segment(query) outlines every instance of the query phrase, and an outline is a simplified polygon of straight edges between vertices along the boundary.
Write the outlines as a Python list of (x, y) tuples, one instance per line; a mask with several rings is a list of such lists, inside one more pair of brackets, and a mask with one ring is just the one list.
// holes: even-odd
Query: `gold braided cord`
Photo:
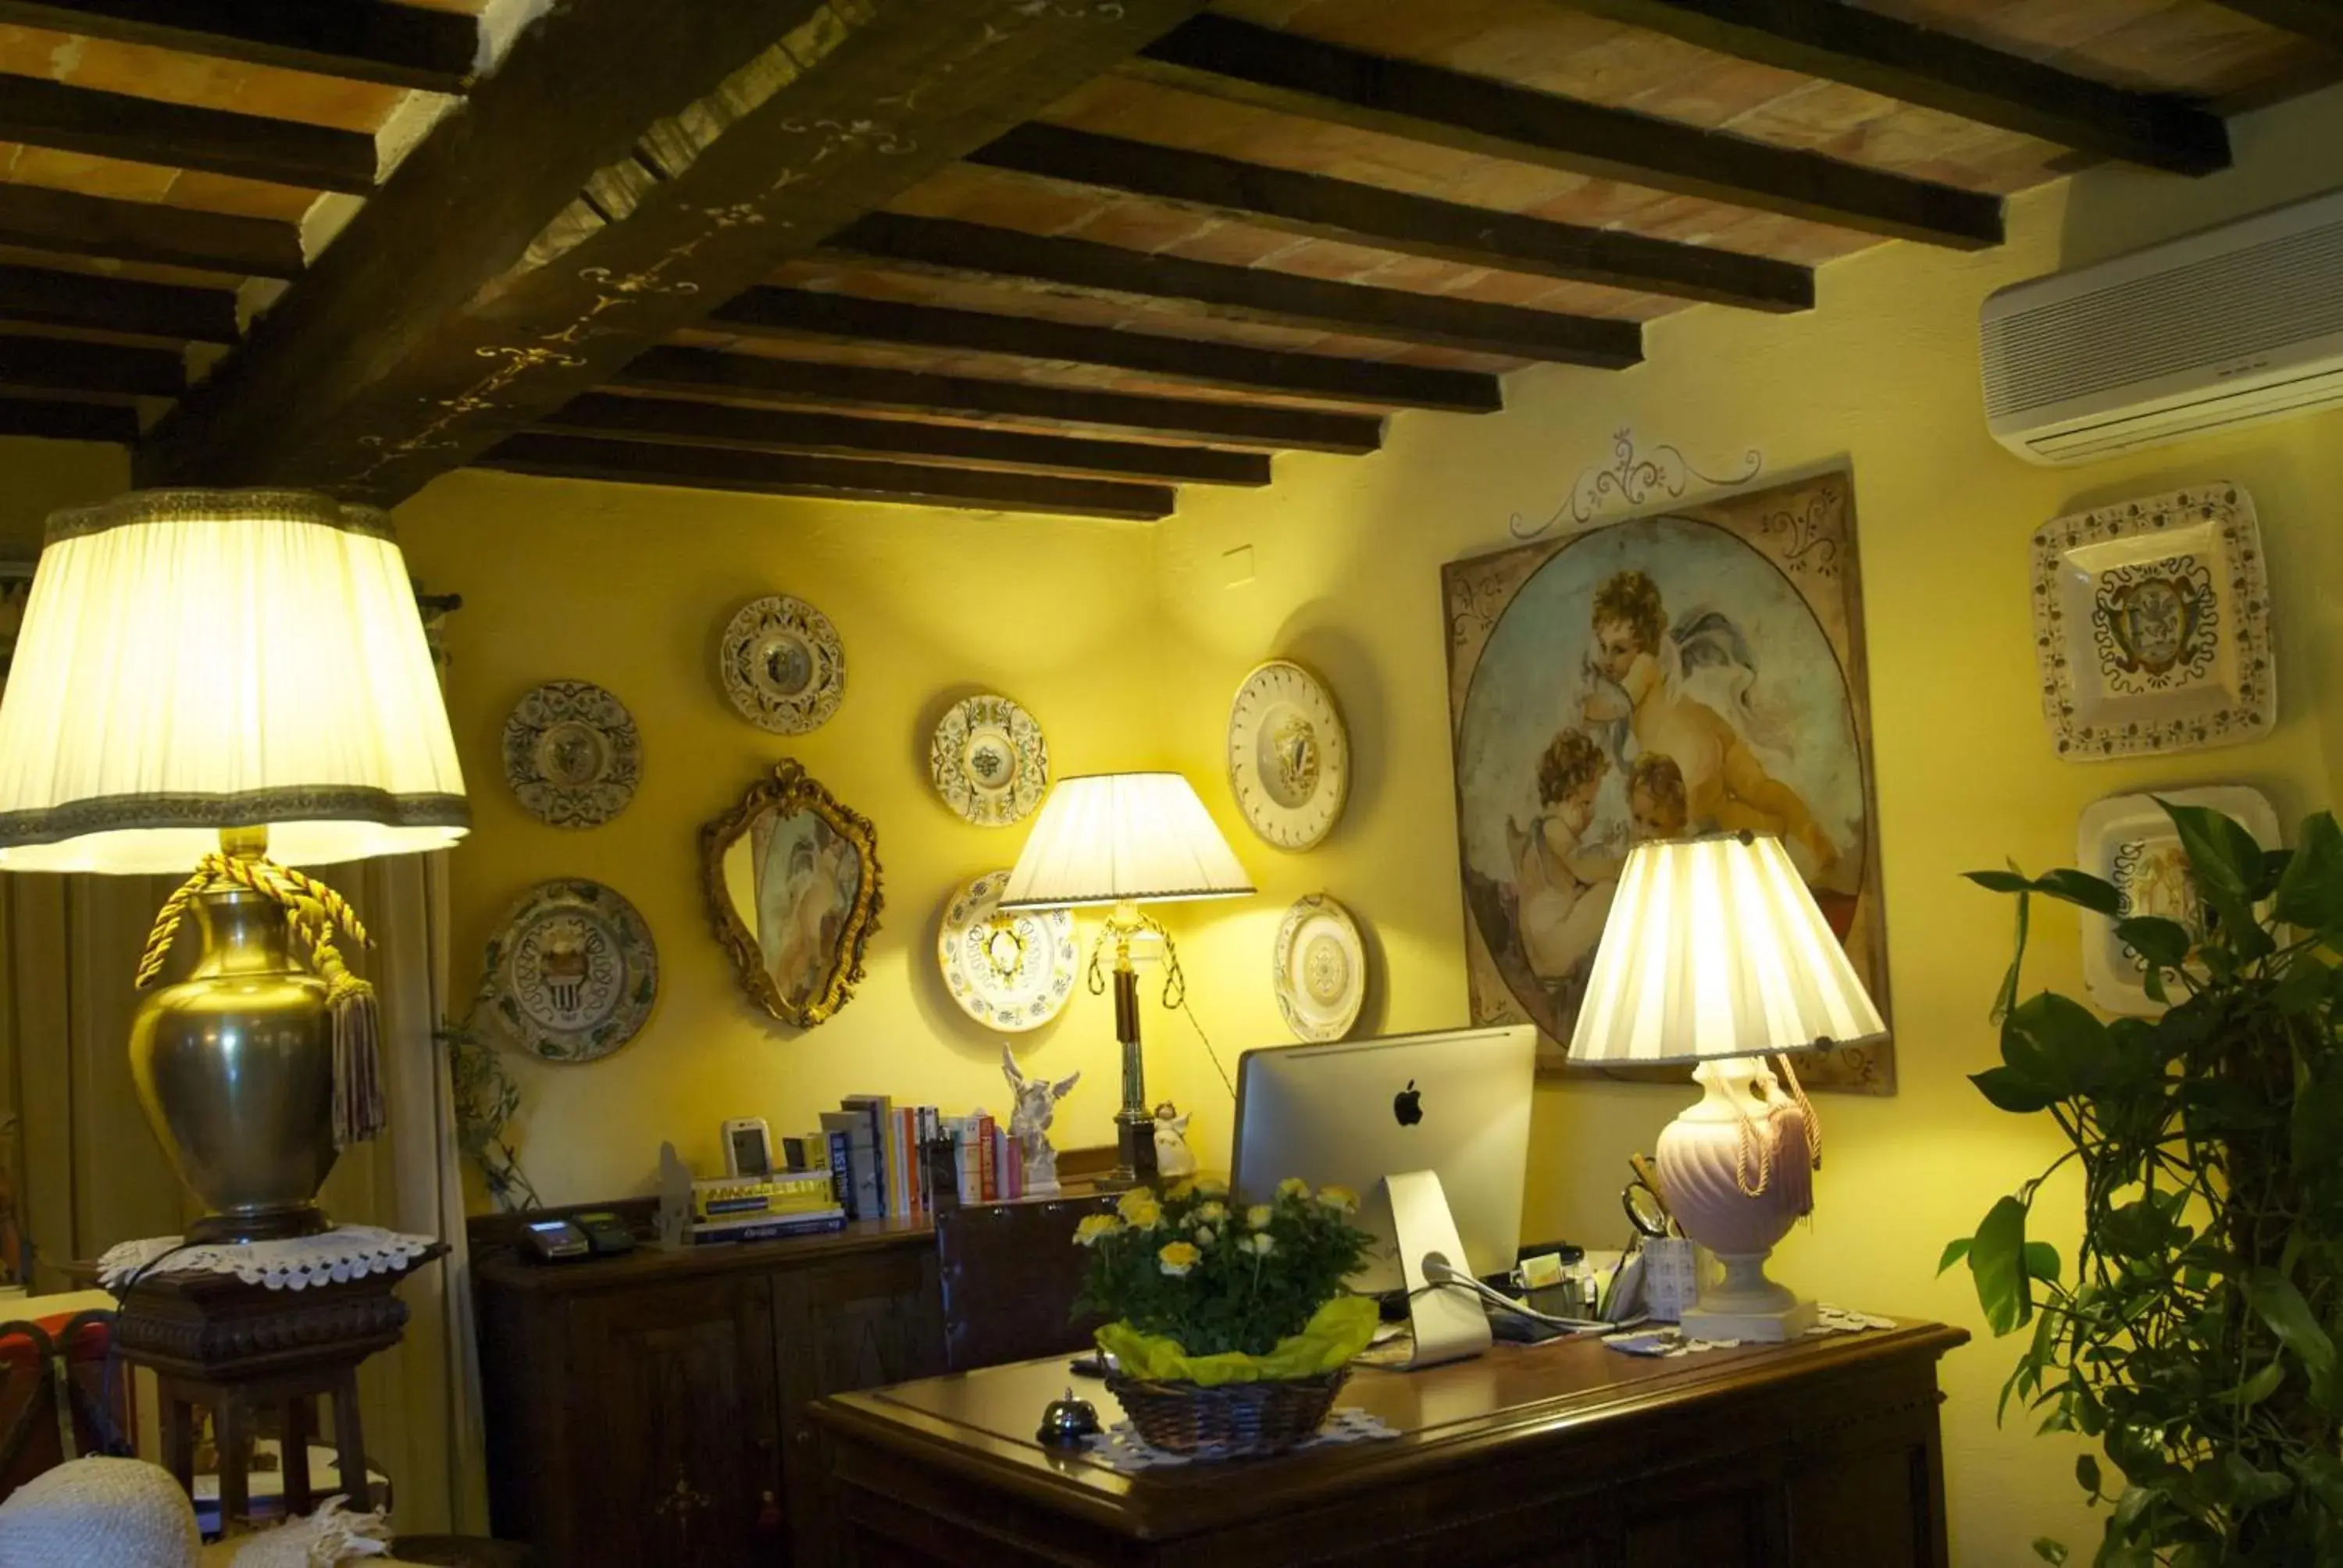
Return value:
[(195, 873), (165, 900), (152, 930), (136, 975), (137, 989), (147, 989), (160, 975), (191, 900), (223, 882), (266, 896), (286, 909), (294, 938), (308, 949), (317, 970), (329, 982), (329, 997), (336, 1000), (365, 989), (365, 982), (348, 970), (333, 939), (337, 928), (363, 947), (371, 943), (350, 904), (334, 890), (301, 872), (264, 859), (235, 859), (216, 852), (205, 856)]
[(1818, 1171), (1822, 1164), (1822, 1134), (1819, 1119), (1796, 1073), (1791, 1057), (1783, 1053), (1773, 1059), (1787, 1082), (1792, 1098), (1804, 1116), (1811, 1168)]

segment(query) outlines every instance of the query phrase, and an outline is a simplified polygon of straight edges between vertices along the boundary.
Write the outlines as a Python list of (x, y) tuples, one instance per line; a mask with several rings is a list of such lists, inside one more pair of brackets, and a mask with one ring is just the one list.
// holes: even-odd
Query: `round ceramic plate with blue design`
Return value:
[(538, 884), (515, 902), (485, 952), (484, 970), (490, 1010), (512, 1044), (549, 1061), (585, 1062), (611, 1054), (636, 1036), (648, 1020), (657, 998), (659, 965), (649, 927), (628, 900), (606, 885), (582, 879), (557, 879)]
[(938, 961), (955, 1002), (975, 1020), (1004, 1032), (1024, 1032), (1040, 1027), (1057, 1017), (1071, 997), (1079, 967), (1072, 917), (1066, 910), (1002, 911), (997, 907), (1011, 873), (1004, 869), (981, 875), (957, 890), (945, 905), (939, 938)]

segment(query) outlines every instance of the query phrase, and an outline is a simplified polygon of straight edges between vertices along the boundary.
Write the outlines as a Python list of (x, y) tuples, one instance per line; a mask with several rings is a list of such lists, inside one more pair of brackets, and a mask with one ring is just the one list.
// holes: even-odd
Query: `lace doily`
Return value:
[[(1179, 1466), (1199, 1462), (1224, 1461), (1233, 1457), (1225, 1447), (1208, 1445), (1191, 1454), (1172, 1453), (1148, 1444), (1127, 1420), (1083, 1439), (1087, 1456), (1121, 1473), (1129, 1473), (1153, 1467)], [(1402, 1433), (1379, 1418), (1356, 1407), (1336, 1408), (1317, 1432), (1287, 1452), (1298, 1452), (1318, 1446), (1396, 1438)]]
[[(1685, 1337), (1678, 1328), (1665, 1326), (1606, 1335), (1602, 1342), (1609, 1348), (1631, 1354), (1664, 1359), (1742, 1345), (1743, 1341), (1731, 1339), (1714, 1341)], [(1890, 1318), (1853, 1312), (1827, 1303), (1816, 1303), (1817, 1322), (1802, 1335), (1808, 1338), (1893, 1328), (1896, 1322)]]
[(341, 1226), (313, 1236), (240, 1244), (185, 1244), (181, 1238), (157, 1238), (125, 1242), (108, 1250), (99, 1261), (99, 1280), (107, 1290), (117, 1290), (146, 1273), (203, 1272), (233, 1274), (245, 1283), (293, 1291), (406, 1270), (437, 1243), (434, 1238), (367, 1226)]

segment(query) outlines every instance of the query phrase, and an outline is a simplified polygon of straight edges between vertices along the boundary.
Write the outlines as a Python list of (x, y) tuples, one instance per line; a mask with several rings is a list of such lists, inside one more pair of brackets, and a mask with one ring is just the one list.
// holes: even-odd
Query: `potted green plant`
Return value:
[[(2196, 910), (2187, 921), (2131, 914), (2115, 886), (2077, 870), (1970, 873), (1972, 881), (2017, 900), (2017, 950), (1997, 999), (2002, 1061), (1972, 1080), (2000, 1110), (2053, 1121), (2068, 1146), (2045, 1171), (1992, 1206), (1972, 1235), (1949, 1244), (1941, 1267), (1966, 1261), (1996, 1333), (2032, 1332), (2000, 1400), (2005, 1419), (2014, 1398), (2042, 1412), (2041, 1427), (2095, 1439), (2112, 1470), (2087, 1452), (2076, 1473), (2092, 1505), (2111, 1504), (2095, 1562), (2107, 1568), (2343, 1563), (2343, 1391), (2335, 1338), (2343, 1304), (2343, 834), (2326, 812), (2305, 821), (2293, 851), (2266, 851), (2241, 824), (2208, 809), (2164, 803), (2188, 860)], [(2030, 900), (2040, 894), (2116, 920), (2115, 932), (2139, 958), (2158, 1017), (2107, 1020), (2055, 991), (2020, 999)], [(2047, 1178), (2071, 1165), (2080, 1176), (2083, 1237), (2071, 1271), (2028, 1227)], [(2066, 1547), (2045, 1539), (2035, 1549), (2047, 1562), (2066, 1562)]]
[(1332, 1185), (1313, 1193), (1302, 1181), (1286, 1180), (1268, 1203), (1237, 1204), (1222, 1183), (1207, 1180), (1177, 1183), (1161, 1194), (1144, 1187), (1122, 1194), (1113, 1213), (1086, 1217), (1074, 1240), (1093, 1254), (1079, 1309), (1111, 1318), (1096, 1336), (1111, 1364), (1106, 1382), (1141, 1437), (1166, 1451), (1266, 1453), (1290, 1447), (1318, 1431), (1347, 1374), (1348, 1362), (1370, 1342), (1379, 1314), (1373, 1300), (1349, 1293), (1344, 1282), (1363, 1259), (1371, 1239), (1349, 1221), (1359, 1201), (1350, 1191)]

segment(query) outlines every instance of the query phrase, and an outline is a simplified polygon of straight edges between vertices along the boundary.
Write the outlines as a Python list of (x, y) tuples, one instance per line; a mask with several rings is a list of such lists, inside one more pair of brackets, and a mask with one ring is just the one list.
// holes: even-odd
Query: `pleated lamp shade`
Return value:
[(1569, 1048), (1569, 1060), (1593, 1064), (1667, 1064), (1862, 1043), (1885, 1037), (1885, 1024), (1778, 838), (1720, 836), (1638, 845), (1623, 869)]
[(999, 902), (1005, 909), (1183, 900), (1241, 896), (1255, 890), (1191, 784), (1178, 772), (1145, 772), (1069, 778), (1057, 782), (1046, 800)]
[(314, 866), (450, 844), (468, 830), (468, 818), (455, 747), (406, 565), (383, 513), (297, 491), (146, 491), (51, 518), (0, 704), (0, 869), (179, 873), (218, 847), (220, 828), (266, 827), (275, 859)]

